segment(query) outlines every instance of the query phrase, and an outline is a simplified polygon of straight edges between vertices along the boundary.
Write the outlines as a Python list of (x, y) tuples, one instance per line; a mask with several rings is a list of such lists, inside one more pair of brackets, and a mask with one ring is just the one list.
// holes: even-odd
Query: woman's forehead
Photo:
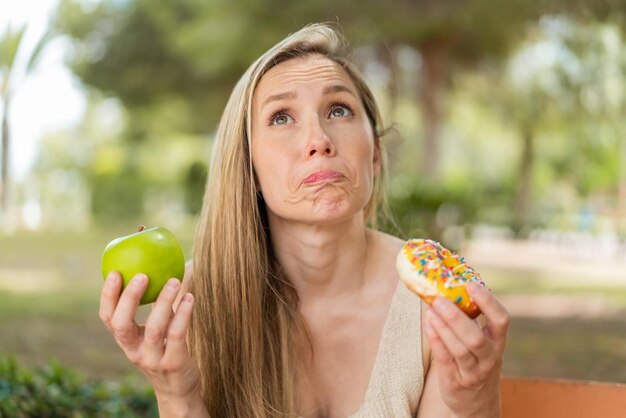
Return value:
[(312, 83), (321, 83), (321, 85), (336, 83), (344, 84), (356, 95), (358, 93), (351, 78), (344, 68), (334, 61), (322, 55), (315, 54), (290, 59), (279, 64), (272, 68), (263, 75), (256, 88), (254, 94), (254, 103), (258, 106), (265, 102), (267, 98), (279, 92), (289, 92), (289, 90), (303, 84)]

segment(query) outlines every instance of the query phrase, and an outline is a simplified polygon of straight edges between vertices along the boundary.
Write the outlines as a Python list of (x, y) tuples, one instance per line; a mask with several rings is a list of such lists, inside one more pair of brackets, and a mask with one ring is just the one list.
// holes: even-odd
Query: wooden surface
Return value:
[[(626, 385), (622, 384), (540, 379), (504, 378), (501, 381), (502, 411), (502, 418), (557, 418), (561, 417), (574, 418), (626, 418)], [(626, 365), (615, 365), (619, 367), (626, 367)]]

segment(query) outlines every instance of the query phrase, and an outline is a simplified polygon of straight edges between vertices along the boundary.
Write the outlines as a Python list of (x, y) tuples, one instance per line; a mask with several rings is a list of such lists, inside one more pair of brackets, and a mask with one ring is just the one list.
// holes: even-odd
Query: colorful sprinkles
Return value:
[(466, 263), (464, 258), (452, 252), (436, 241), (427, 239), (409, 239), (405, 244), (404, 249), (408, 259), (420, 275), (427, 278), (437, 289), (441, 293), (448, 298), (473, 317), (480, 312), (477, 306), (470, 298), (465, 289), (467, 284), (473, 282), (484, 287), (485, 285), (478, 272)]

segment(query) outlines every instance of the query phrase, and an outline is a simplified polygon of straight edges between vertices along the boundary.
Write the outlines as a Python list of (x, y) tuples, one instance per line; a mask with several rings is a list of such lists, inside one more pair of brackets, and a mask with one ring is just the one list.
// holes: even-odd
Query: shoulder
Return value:
[(390, 257), (390, 259), (395, 260), (395, 258), (398, 253), (402, 248), (405, 242), (405, 241), (395, 236), (376, 230), (369, 229), (368, 231), (371, 238), (373, 244), (376, 249), (377, 253), (383, 256), (384, 259)]
[(404, 241), (396, 237), (380, 231), (368, 229), (369, 249), (369, 259), (368, 266), (373, 277), (384, 279), (375, 281), (376, 292), (381, 292), (379, 286), (383, 286), (393, 294), (397, 285), (399, 278), (396, 267), (396, 258), (404, 243)]

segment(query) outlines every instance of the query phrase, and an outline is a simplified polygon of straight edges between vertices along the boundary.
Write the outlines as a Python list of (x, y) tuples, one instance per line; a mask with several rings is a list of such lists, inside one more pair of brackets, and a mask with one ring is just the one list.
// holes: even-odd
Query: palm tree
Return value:
[[(2, 103), (2, 144), (0, 180), (0, 213), (5, 214), (8, 208), (10, 153), (10, 146), (9, 111), (13, 95), (19, 82), (16, 78), (16, 59), (17, 53), (23, 45), (24, 35), (26, 31), (26, 24), (14, 31), (9, 25), (0, 38), (0, 100)], [(36, 66), (42, 54), (42, 51), (50, 39), (50, 31), (43, 35), (27, 57), (27, 61), (25, 72), (20, 81), (30, 74)]]

